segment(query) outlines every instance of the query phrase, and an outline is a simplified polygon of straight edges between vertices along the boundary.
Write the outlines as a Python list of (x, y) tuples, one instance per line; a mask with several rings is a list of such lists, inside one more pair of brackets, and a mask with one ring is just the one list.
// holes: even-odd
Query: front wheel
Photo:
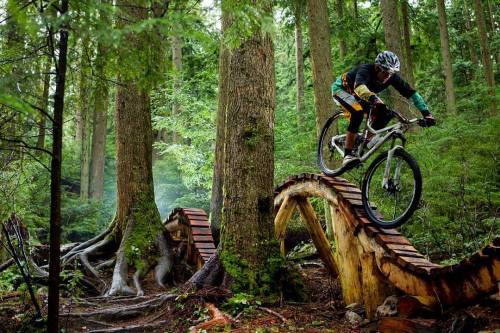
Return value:
[(382, 153), (372, 162), (364, 176), (362, 188), (362, 200), (363, 206), (370, 220), (382, 228), (394, 228), (399, 226), (406, 222), (412, 215), (417, 208), (421, 196), (422, 184), (422, 178), (420, 170), (417, 163), (410, 154), (401, 148), (395, 150), (390, 162), (388, 164), (388, 152)]

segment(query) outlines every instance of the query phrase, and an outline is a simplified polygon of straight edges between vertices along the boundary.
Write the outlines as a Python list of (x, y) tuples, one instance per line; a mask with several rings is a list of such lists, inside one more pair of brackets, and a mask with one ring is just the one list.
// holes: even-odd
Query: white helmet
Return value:
[(383, 70), (392, 74), (400, 71), (400, 63), (399, 59), (396, 55), (396, 54), (390, 51), (384, 51), (380, 53), (379, 53), (376, 58), (375, 60), (375, 64), (379, 65)]

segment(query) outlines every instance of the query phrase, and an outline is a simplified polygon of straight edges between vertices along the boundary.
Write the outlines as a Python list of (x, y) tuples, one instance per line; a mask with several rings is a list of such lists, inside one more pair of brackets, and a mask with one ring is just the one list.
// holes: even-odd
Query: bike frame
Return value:
[[(406, 141), (403, 135), (410, 127), (418, 122), (417, 118), (408, 120), (396, 111), (390, 110), (388, 111), (398, 119), (397, 123), (378, 130), (372, 128), (369, 120), (371, 115), (371, 110), (368, 116), (365, 129), (362, 135), (363, 141), (358, 148), (358, 155), (362, 152), (365, 146), (366, 139), (369, 133), (373, 134), (374, 136), (381, 135), (382, 137), (377, 143), (360, 157), (360, 162), (363, 163), (375, 153), (383, 144), (392, 139), (391, 149), (389, 150), (383, 177), (382, 187), (386, 189), (388, 188), (388, 182), (390, 178), (390, 168), (394, 152), (398, 149), (404, 149)], [(393, 179), (396, 187), (398, 185), (401, 168), (401, 163), (397, 163)], [(345, 134), (336, 136), (332, 143), (334, 147), (343, 158), (345, 152), (335, 143), (335, 139), (342, 138), (346, 138)], [(401, 145), (395, 145), (396, 138), (401, 140)]]

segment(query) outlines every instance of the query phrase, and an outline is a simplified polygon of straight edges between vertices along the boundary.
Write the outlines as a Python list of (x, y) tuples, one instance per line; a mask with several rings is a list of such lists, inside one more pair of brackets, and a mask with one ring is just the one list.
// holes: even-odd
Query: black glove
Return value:
[(369, 101), (374, 109), (379, 109), (384, 108), (386, 107), (384, 103), (379, 97), (375, 95), (371, 95), (369, 99)]
[(425, 110), (421, 112), (424, 117), (419, 123), (421, 126), (426, 127), (430, 127), (435, 125), (436, 123), (435, 119), (431, 113), (429, 111)]

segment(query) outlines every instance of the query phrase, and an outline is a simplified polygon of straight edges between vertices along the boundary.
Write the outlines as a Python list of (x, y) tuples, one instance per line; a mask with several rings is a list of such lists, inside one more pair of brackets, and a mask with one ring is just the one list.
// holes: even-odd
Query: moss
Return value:
[(132, 229), (130, 234), (126, 240), (125, 247), (125, 255), (129, 264), (134, 266), (138, 270), (145, 272), (154, 263), (156, 256), (152, 255), (157, 251), (156, 247), (157, 237), (163, 230), (160, 214), (153, 199), (144, 197), (138, 200), (132, 211), (131, 217), (133, 221), (127, 221), (127, 223), (133, 223)]
[(224, 268), (229, 275), (233, 278), (231, 288), (234, 293), (243, 293), (252, 295), (269, 300), (276, 300), (278, 296), (282, 293), (286, 294), (289, 298), (301, 298), (303, 294), (302, 290), (303, 286), (299, 275), (291, 273), (294, 271), (286, 263), (279, 251), (278, 242), (274, 240), (261, 243), (259, 247), (262, 255), (268, 256), (260, 265), (251, 265), (249, 261), (234, 253), (226, 249), (222, 251), (221, 258)]

